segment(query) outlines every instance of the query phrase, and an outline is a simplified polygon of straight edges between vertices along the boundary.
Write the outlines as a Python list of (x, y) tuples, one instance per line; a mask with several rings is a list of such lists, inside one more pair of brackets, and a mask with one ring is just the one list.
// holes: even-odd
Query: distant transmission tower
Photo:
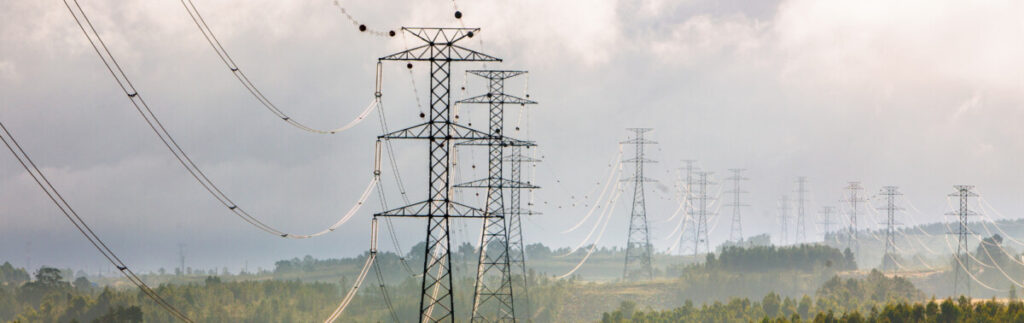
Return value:
[(828, 243), (828, 235), (830, 234), (832, 226), (831, 218), (834, 211), (834, 207), (824, 206), (819, 212), (822, 218), (822, 222), (820, 223), (823, 227), (823, 241)]
[[(695, 170), (694, 166), (695, 160), (682, 160), (687, 165), (682, 169), (686, 171), (684, 181), (684, 186), (685, 190), (683, 199), (684, 207), (684, 221), (683, 230), (678, 242), (678, 252), (681, 256), (684, 253), (686, 242), (693, 241), (696, 246), (697, 234), (694, 208), (693, 175)], [(696, 247), (693, 254), (696, 255)]]
[(797, 211), (794, 243), (799, 244), (807, 241), (806, 234), (806, 228), (805, 221), (806, 217), (805, 210), (805, 204), (806, 200), (805, 195), (807, 193), (806, 186), (806, 177), (797, 177)]
[[(536, 188), (535, 186), (503, 178), (504, 148), (508, 146), (529, 146), (533, 143), (504, 140), (504, 104), (535, 104), (536, 102), (517, 97), (504, 93), (504, 80), (527, 73), (523, 71), (496, 70), (471, 70), (466, 72), (489, 80), (488, 93), (458, 101), (461, 104), (487, 104), (489, 108), (489, 119), (488, 138), (483, 140), (471, 140), (458, 145), (486, 145), (489, 151), (488, 178), (455, 185), (460, 188), (487, 188), (485, 217), (483, 225), (476, 284), (473, 302), (472, 321), (515, 321), (515, 311), (510, 260), (512, 247), (509, 240), (510, 235), (507, 220), (504, 204), (503, 190), (508, 189)], [(521, 239), (517, 245), (519, 255), (522, 254), (521, 231), (517, 230), (515, 235)]]
[(973, 186), (967, 185), (957, 185), (953, 187), (958, 191), (948, 195), (959, 198), (959, 210), (946, 214), (958, 216), (958, 224), (957, 231), (950, 233), (957, 235), (958, 239), (956, 254), (954, 256), (957, 263), (956, 269), (954, 275), (954, 295), (959, 295), (966, 290), (966, 297), (971, 297), (971, 286), (970, 267), (968, 241), (968, 235), (972, 234), (968, 226), (968, 217), (978, 214), (968, 208), (969, 197), (977, 197), (976, 193), (972, 192)]
[(698, 192), (695, 198), (697, 202), (697, 206), (695, 222), (694, 256), (700, 254), (700, 249), (702, 246), (705, 253), (711, 253), (708, 230), (708, 216), (714, 214), (708, 210), (709, 202), (715, 199), (708, 196), (708, 185), (712, 184), (708, 178), (713, 172), (702, 171), (697, 173), (697, 179), (696, 183)]
[[(624, 160), (623, 163), (633, 163), (635, 167), (634, 177), (621, 180), (634, 182), (634, 196), (630, 220), (623, 277), (628, 280), (637, 278), (639, 276), (645, 276), (649, 279), (653, 278), (652, 255), (646, 211), (644, 191), (644, 183), (655, 181), (644, 176), (644, 164), (656, 162), (645, 158), (644, 147), (649, 144), (656, 144), (656, 142), (645, 139), (643, 135), (653, 129), (647, 128), (629, 128), (634, 134), (632, 139), (620, 143), (625, 144), (635, 144), (635, 158)], [(636, 262), (641, 267), (632, 271), (630, 266)]]
[(733, 186), (732, 190), (725, 192), (733, 194), (733, 202), (726, 206), (731, 206), (733, 209), (730, 234), (730, 240), (737, 243), (743, 240), (741, 217), (741, 208), (749, 205), (741, 203), (741, 195), (748, 192), (741, 190), (741, 182), (750, 179), (743, 176), (742, 173), (746, 169), (731, 169), (729, 170), (733, 175), (726, 179), (733, 181)]
[(847, 241), (847, 246), (855, 256), (859, 256), (859, 242), (857, 239), (858, 224), (857, 219), (860, 203), (864, 203), (865, 201), (861, 194), (862, 188), (859, 182), (849, 182), (848, 186), (844, 189), (848, 190), (848, 197), (842, 201), (849, 203), (850, 207), (849, 223)]
[(784, 245), (788, 244), (788, 231), (789, 207), (789, 199), (787, 195), (783, 195), (780, 200), (780, 213), (779, 218), (781, 229), (781, 233), (780, 237), (781, 243), (780, 245)]
[[(520, 311), (516, 316), (529, 318), (533, 313), (529, 290), (529, 279), (527, 274), (525, 254), (525, 246), (523, 240), (521, 220), (521, 215), (537, 215), (541, 213), (522, 208), (521, 195), (522, 188), (510, 188), (510, 201), (507, 218), (509, 227), (509, 261), (512, 268), (520, 271), (520, 280), (522, 292), (516, 292), (515, 297), (524, 301), (525, 309)], [(522, 164), (539, 162), (540, 160), (524, 155), (521, 146), (511, 146), (511, 156), (505, 157), (511, 168), (511, 181), (522, 183)]]
[(375, 214), (374, 216), (411, 217), (423, 217), (427, 219), (427, 229), (419, 308), (420, 322), (455, 321), (455, 311), (451, 267), (450, 218), (492, 218), (492, 214), (451, 200), (449, 196), (452, 189), (450, 167), (452, 163), (450, 151), (454, 140), (489, 140), (494, 137), (487, 133), (471, 129), (454, 122), (450, 108), (451, 64), (455, 62), (496, 62), (500, 59), (455, 45), (459, 41), (473, 36), (480, 29), (474, 28), (402, 28), (403, 32), (408, 32), (425, 44), (380, 58), (381, 61), (409, 61), (409, 68), (412, 61), (426, 62), (429, 66), (430, 107), (428, 113), (421, 115), (428, 120), (424, 123), (379, 136), (377, 140), (406, 139), (419, 139), (428, 141), (428, 194), (426, 200)]
[[(895, 220), (895, 212), (902, 209), (902, 208), (896, 206), (895, 200), (897, 196), (902, 195), (896, 186), (885, 186), (879, 194), (886, 197), (886, 205), (882, 209), (886, 211), (886, 219), (885, 246), (882, 262), (883, 266), (892, 265), (893, 270), (893, 274), (895, 274), (897, 269), (895, 257), (896, 253), (895, 226), (897, 224)], [(887, 258), (891, 264), (885, 263)]]

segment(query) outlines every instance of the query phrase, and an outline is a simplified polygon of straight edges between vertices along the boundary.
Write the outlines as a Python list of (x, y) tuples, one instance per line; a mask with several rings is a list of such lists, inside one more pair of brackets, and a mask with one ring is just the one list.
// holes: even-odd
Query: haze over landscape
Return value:
[[(955, 223), (955, 185), (973, 185), (973, 220), (1002, 226), (974, 226), (969, 252), (986, 251), (978, 242), (999, 232), (1007, 240), (1005, 261), (1022, 259), (1008, 242), (1022, 236), (1024, 129), (1018, 125), (1024, 114), (1024, 4), (1018, 2), (739, 0), (436, 1), (194, 1), (219, 41), (260, 90), (291, 118), (320, 129), (343, 125), (357, 117), (374, 97), (378, 58), (415, 46), (419, 40), (401, 26), (479, 27), (477, 34), (458, 43), (504, 61), (452, 64), (452, 101), (488, 92), (485, 81), (465, 71), (477, 69), (523, 69), (530, 73), (507, 80), (504, 92), (537, 101), (538, 105), (506, 108), (506, 135), (538, 143), (526, 151), (543, 162), (526, 166), (525, 179), (542, 188), (525, 193), (524, 205), (540, 214), (522, 216), (523, 241), (538, 261), (528, 266), (551, 280), (584, 261), (574, 280), (621, 284), (634, 187), (627, 183), (603, 227), (590, 216), (602, 190), (623, 159), (634, 157), (627, 128), (650, 127), (646, 172), (646, 212), (657, 279), (688, 279), (694, 264), (715, 265), (680, 243), (689, 209), (681, 212), (685, 159), (711, 174), (708, 238), (712, 254), (730, 239), (729, 169), (744, 168), (743, 237), (763, 236), (756, 246), (830, 246), (812, 260), (813, 284), (780, 291), (774, 284), (700, 301), (724, 301), (733, 296), (759, 299), (770, 291), (795, 298), (820, 291), (829, 278), (868, 279), (872, 267), (885, 271), (883, 241), (867, 240), (885, 230), (882, 186), (900, 186), (899, 244), (910, 286), (893, 293), (910, 300), (958, 295), (929, 285), (944, 280), (956, 248)], [(183, 266), (222, 275), (225, 281), (246, 281), (239, 271), (280, 279), (350, 284), (370, 247), (371, 217), (383, 209), (376, 191), (351, 219), (326, 236), (296, 241), (268, 235), (236, 217), (190, 177), (125, 97), (62, 1), (4, 1), (0, 3), (0, 120), (85, 222), (136, 272), (150, 274)], [(81, 0), (80, 5), (121, 67), (183, 151), (236, 203), (265, 224), (286, 232), (313, 233), (333, 224), (357, 202), (374, 175), (377, 136), (382, 133), (377, 112), (351, 129), (326, 136), (297, 130), (263, 108), (223, 64), (180, 1)], [(0, 156), (0, 260), (32, 274), (43, 266), (68, 268), (114, 287), (118, 270), (97, 253), (58, 210), (16, 158)], [(381, 107), (391, 131), (422, 122), (420, 114), (429, 111), (429, 62), (383, 62)], [(410, 258), (412, 270), (422, 270), (424, 219), (393, 219), (394, 232), (381, 230), (380, 251)], [(425, 200), (428, 185), (423, 142), (393, 141), (394, 157), (410, 201)], [(778, 222), (781, 195), (796, 203), (796, 178), (806, 176), (806, 239), (799, 241)], [(864, 251), (843, 259), (846, 242), (836, 231), (849, 225), (848, 182), (862, 184), (865, 201), (858, 223)], [(978, 280), (998, 286), (974, 297), (1005, 296), (1008, 285), (1020, 285), (1024, 263), (998, 276), (996, 258), (982, 261)], [(473, 249), (481, 244), (481, 219), (453, 219), (451, 248), (468, 243), (466, 278), (473, 279)], [(488, 177), (486, 148), (459, 147), (455, 175), (463, 181)], [(479, 129), (488, 127), (486, 106), (461, 105), (455, 121)], [(386, 161), (379, 181), (390, 208), (403, 203), (391, 166)], [(485, 205), (485, 190), (457, 189), (453, 197), (476, 208)], [(597, 320), (620, 305), (617, 298), (592, 316), (539, 316), (552, 320)], [(832, 242), (826, 241), (819, 209), (836, 206)], [(595, 258), (549, 256), (597, 243)], [(279, 261), (294, 259), (318, 269), (294, 274)], [(200, 283), (205, 274), (188, 279), (151, 278), (158, 283)], [(665, 311), (695, 297), (681, 293), (679, 301), (646, 308)], [(395, 266), (382, 274), (397, 283), (407, 277)], [(356, 259), (334, 267), (311, 260)], [(623, 164), (621, 179), (631, 176), (633, 164)], [(851, 268), (831, 267), (849, 258)], [(397, 30), (393, 38), (373, 32)], [(375, 312), (357, 320), (379, 320)]]

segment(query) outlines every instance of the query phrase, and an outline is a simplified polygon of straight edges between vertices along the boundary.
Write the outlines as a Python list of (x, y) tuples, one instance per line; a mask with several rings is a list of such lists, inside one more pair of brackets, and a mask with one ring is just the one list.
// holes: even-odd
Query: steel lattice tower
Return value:
[(896, 251), (895, 224), (896, 226), (895, 215), (896, 211), (903, 209), (896, 206), (895, 199), (901, 194), (896, 186), (885, 186), (879, 194), (886, 197), (886, 203), (885, 207), (879, 208), (886, 211), (886, 220), (884, 225), (886, 225), (885, 240), (885, 247), (883, 255), (883, 266), (887, 265), (886, 264), (885, 260), (888, 259), (892, 262), (894, 275), (896, 271), (895, 260)]
[(954, 295), (958, 295), (966, 289), (966, 296), (971, 297), (971, 289), (970, 264), (968, 242), (969, 234), (972, 234), (968, 226), (968, 217), (978, 214), (968, 208), (969, 198), (978, 196), (972, 190), (974, 186), (966, 185), (957, 185), (953, 187), (958, 191), (948, 195), (959, 198), (959, 210), (947, 213), (947, 215), (953, 215), (958, 217), (958, 227), (956, 232), (950, 233), (958, 236), (957, 250), (954, 256), (957, 263), (958, 261), (954, 275)]
[(835, 207), (827, 206), (823, 206), (819, 212), (822, 217), (822, 222), (820, 223), (823, 227), (823, 241), (828, 244), (827, 237), (831, 230), (831, 224), (832, 226), (831, 217)]
[[(656, 144), (656, 142), (645, 139), (643, 135), (653, 129), (647, 128), (629, 128), (634, 134), (632, 139), (621, 142), (621, 144), (633, 144), (635, 148), (635, 157), (621, 162), (634, 164), (635, 168), (634, 176), (621, 180), (625, 182), (634, 182), (634, 196), (630, 219), (623, 276), (627, 280), (634, 279), (638, 276), (645, 276), (649, 279), (653, 278), (652, 255), (646, 211), (644, 191), (644, 183), (655, 181), (644, 176), (644, 164), (656, 162), (645, 158), (644, 147), (649, 144)], [(635, 262), (641, 267), (631, 272), (631, 266)]]
[[(509, 188), (510, 203), (507, 209), (508, 214), (507, 219), (509, 227), (509, 261), (514, 270), (518, 268), (520, 272), (522, 292), (513, 295), (525, 302), (525, 310), (519, 312), (528, 318), (533, 314), (529, 292), (529, 279), (526, 266), (525, 251), (525, 246), (523, 241), (521, 219), (521, 215), (537, 215), (541, 213), (522, 208), (521, 201), (521, 192), (524, 188)], [(522, 154), (522, 146), (510, 146), (511, 154), (505, 159), (509, 164), (512, 181), (522, 183), (522, 164), (541, 161)]]
[(750, 205), (741, 203), (741, 195), (748, 192), (741, 190), (741, 182), (750, 179), (741, 175), (746, 169), (731, 169), (729, 170), (733, 175), (726, 179), (733, 181), (733, 186), (732, 190), (725, 192), (733, 194), (733, 203), (726, 205), (732, 207), (733, 209), (730, 234), (730, 241), (739, 242), (743, 240), (741, 218), (741, 208)]
[(780, 200), (780, 214), (779, 216), (781, 228), (781, 236), (780, 234), (781, 245), (785, 245), (788, 244), (788, 230), (789, 208), (789, 199), (787, 195), (783, 195)]
[(474, 28), (407, 28), (403, 27), (401, 31), (409, 33), (425, 44), (383, 57), (379, 61), (410, 61), (427, 62), (430, 67), (430, 107), (424, 123), (379, 136), (379, 140), (404, 139), (428, 140), (428, 195), (426, 200), (375, 214), (374, 216), (413, 217), (427, 218), (426, 239), (419, 311), (421, 322), (455, 321), (454, 299), (451, 270), (449, 225), (451, 218), (490, 218), (484, 211), (451, 200), (449, 196), (452, 189), (450, 168), (452, 164), (450, 151), (455, 140), (489, 140), (493, 137), (487, 133), (471, 129), (453, 122), (450, 108), (451, 64), (455, 62), (500, 62), (500, 59), (456, 45), (459, 41), (474, 35), (480, 29)]
[[(684, 208), (684, 220), (683, 231), (678, 242), (678, 252), (680, 255), (684, 253), (684, 245), (688, 240), (697, 240), (695, 214), (694, 215), (693, 201), (694, 195), (692, 190), (693, 186), (693, 176), (695, 168), (694, 167), (695, 160), (682, 160), (687, 165), (683, 168), (686, 172), (684, 186), (685, 190), (683, 198)], [(693, 253), (696, 255), (696, 248)]]
[(461, 104), (487, 104), (489, 108), (489, 119), (488, 138), (484, 140), (472, 140), (459, 145), (487, 145), (489, 153), (488, 178), (455, 185), (459, 188), (486, 188), (485, 220), (483, 224), (477, 276), (473, 302), (472, 321), (515, 321), (515, 311), (510, 260), (510, 252), (509, 233), (503, 194), (505, 188), (537, 188), (533, 186), (503, 178), (504, 148), (508, 146), (528, 146), (532, 143), (522, 142), (506, 141), (504, 137), (504, 104), (535, 104), (536, 102), (520, 98), (504, 93), (504, 80), (524, 74), (526, 71), (492, 70), (472, 70), (466, 72), (488, 79), (488, 93), (458, 101)]
[(805, 219), (806, 219), (805, 206), (806, 199), (805, 194), (807, 193), (806, 186), (806, 177), (797, 177), (797, 211), (795, 232), (794, 239), (794, 243), (797, 244), (802, 243), (807, 241)]
[(702, 171), (697, 173), (697, 179), (695, 183), (698, 188), (698, 193), (696, 197), (697, 205), (695, 224), (694, 249), (694, 256), (698, 255), (702, 244), (705, 252), (706, 253), (711, 253), (708, 231), (708, 225), (707, 221), (709, 216), (714, 214), (708, 211), (709, 201), (715, 199), (708, 196), (708, 185), (711, 184), (708, 178), (713, 172)]
[(859, 256), (859, 242), (857, 239), (858, 224), (857, 219), (859, 207), (859, 204), (865, 202), (864, 198), (860, 194), (863, 189), (860, 184), (860, 182), (849, 182), (848, 186), (845, 189), (849, 191), (849, 195), (842, 201), (849, 203), (851, 210), (849, 221), (847, 241), (848, 247), (855, 256)]

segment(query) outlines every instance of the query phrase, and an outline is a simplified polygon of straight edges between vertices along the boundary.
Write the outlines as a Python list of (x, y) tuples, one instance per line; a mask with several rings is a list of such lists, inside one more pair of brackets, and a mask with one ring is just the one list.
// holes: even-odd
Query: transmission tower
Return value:
[(850, 210), (847, 240), (847, 246), (855, 256), (859, 256), (859, 243), (857, 239), (857, 219), (860, 203), (864, 203), (865, 201), (861, 194), (862, 188), (859, 182), (849, 182), (848, 186), (844, 189), (848, 190), (848, 196), (842, 201), (850, 204)]
[[(525, 250), (522, 233), (521, 215), (537, 215), (541, 213), (522, 208), (521, 197), (522, 188), (510, 188), (510, 204), (507, 209), (508, 213), (509, 234), (510, 252), (509, 261), (514, 270), (519, 269), (521, 279), (517, 280), (521, 283), (522, 292), (517, 292), (514, 296), (524, 301), (516, 304), (525, 303), (525, 309), (519, 312), (516, 316), (524, 315), (528, 318), (533, 314), (529, 292), (529, 279), (526, 267)], [(511, 155), (505, 158), (510, 165), (511, 181), (522, 183), (522, 164), (539, 162), (540, 160), (524, 155), (521, 146), (510, 146)]]
[(733, 186), (732, 190), (725, 192), (733, 194), (733, 202), (726, 206), (731, 206), (733, 210), (732, 217), (730, 235), (730, 240), (737, 243), (743, 240), (741, 221), (741, 208), (750, 205), (741, 203), (741, 195), (748, 192), (741, 190), (741, 182), (750, 179), (743, 176), (742, 173), (746, 169), (730, 169), (731, 174), (733, 175), (726, 179), (733, 181)]
[[(898, 187), (894, 186), (885, 186), (879, 194), (886, 197), (886, 206), (878, 209), (886, 210), (886, 220), (884, 224), (886, 228), (885, 246), (882, 263), (883, 267), (888, 265), (892, 265), (894, 275), (897, 269), (895, 257), (896, 253), (895, 226), (897, 224), (895, 220), (895, 212), (903, 209), (896, 206), (895, 198), (903, 194), (898, 191)], [(886, 263), (887, 258), (891, 264)]]
[[(653, 278), (652, 255), (646, 211), (644, 191), (644, 183), (655, 181), (644, 176), (644, 164), (656, 162), (645, 157), (644, 147), (649, 144), (656, 144), (656, 142), (645, 139), (643, 135), (653, 129), (647, 128), (628, 128), (634, 133), (631, 139), (621, 142), (621, 144), (633, 144), (635, 148), (635, 157), (621, 162), (626, 163), (633, 163), (635, 167), (634, 176), (621, 180), (625, 182), (634, 182), (634, 196), (629, 227), (623, 278), (627, 280), (635, 279), (639, 276), (645, 276), (649, 279)], [(635, 262), (641, 267), (631, 271), (631, 266)]]
[(806, 200), (805, 196), (807, 192), (806, 187), (806, 177), (797, 177), (797, 211), (795, 232), (794, 243), (797, 244), (802, 243), (807, 241), (806, 236), (806, 229), (805, 220), (806, 216), (805, 211), (805, 204)]
[(698, 192), (695, 198), (697, 206), (696, 215), (694, 220), (695, 224), (694, 251), (694, 256), (699, 255), (701, 246), (706, 253), (711, 253), (708, 231), (708, 216), (715, 214), (708, 211), (709, 202), (713, 201), (715, 198), (708, 196), (708, 185), (713, 183), (708, 179), (712, 172), (702, 171), (697, 173), (696, 182), (691, 183), (696, 185)]
[[(694, 164), (696, 160), (683, 160), (686, 166), (680, 169), (686, 171), (684, 182), (685, 194), (683, 198), (684, 208), (684, 220), (683, 231), (678, 242), (678, 249), (680, 255), (684, 253), (684, 248), (685, 242), (697, 240), (696, 225), (694, 209), (693, 176), (695, 169)], [(696, 255), (696, 247), (693, 254)]]
[(780, 245), (784, 245), (788, 244), (788, 233), (789, 207), (789, 198), (787, 195), (783, 195), (780, 200), (780, 213), (779, 217), (780, 221), (781, 231), (780, 239), (781, 243)]
[[(488, 93), (458, 101), (461, 104), (487, 104), (489, 108), (489, 118), (488, 139), (464, 141), (458, 145), (487, 145), (489, 153), (488, 174), (487, 178), (456, 185), (459, 188), (486, 188), (485, 218), (483, 224), (477, 276), (473, 302), (472, 321), (515, 321), (515, 313), (510, 258), (510, 236), (504, 204), (503, 190), (510, 189), (537, 188), (534, 186), (503, 178), (504, 147), (509, 146), (519, 147), (533, 145), (529, 142), (507, 141), (504, 136), (504, 104), (535, 104), (536, 102), (517, 97), (504, 93), (504, 80), (527, 73), (523, 71), (497, 70), (471, 70), (466, 72), (488, 80)], [(520, 240), (517, 246), (521, 256), (521, 232), (517, 230), (516, 235)]]
[(832, 215), (834, 211), (834, 207), (824, 206), (819, 212), (822, 218), (822, 222), (820, 223), (823, 227), (823, 241), (828, 243), (828, 236), (831, 230), (832, 221), (831, 221)]
[(956, 254), (954, 256), (957, 263), (956, 269), (954, 275), (954, 295), (959, 295), (965, 290), (967, 298), (971, 296), (971, 286), (970, 267), (968, 241), (968, 235), (973, 234), (968, 227), (968, 217), (978, 214), (968, 208), (969, 198), (978, 196), (972, 190), (974, 186), (966, 185), (955, 185), (956, 192), (948, 195), (959, 198), (959, 210), (947, 213), (947, 215), (953, 215), (958, 217), (958, 224), (957, 231), (950, 233), (957, 235), (958, 239)]
[(401, 31), (409, 33), (425, 44), (383, 57), (379, 61), (408, 61), (407, 67), (412, 67), (412, 62), (426, 62), (430, 68), (430, 107), (428, 113), (421, 115), (428, 119), (424, 123), (379, 136), (377, 140), (406, 139), (428, 140), (428, 194), (426, 200), (375, 214), (374, 216), (409, 217), (423, 217), (428, 219), (419, 309), (420, 322), (455, 321), (455, 313), (450, 254), (451, 250), (449, 228), (451, 218), (490, 218), (494, 215), (452, 200), (448, 197), (452, 189), (450, 167), (452, 163), (450, 151), (455, 140), (470, 140), (487, 141), (493, 138), (490, 134), (472, 129), (453, 122), (450, 109), (451, 63), (456, 62), (500, 62), (500, 59), (456, 45), (459, 41), (473, 36), (480, 29), (476, 28), (407, 28), (403, 27)]

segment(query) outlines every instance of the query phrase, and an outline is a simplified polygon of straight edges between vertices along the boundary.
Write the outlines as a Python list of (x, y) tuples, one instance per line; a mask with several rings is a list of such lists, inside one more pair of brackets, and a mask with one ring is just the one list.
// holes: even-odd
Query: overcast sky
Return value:
[[(479, 26), (483, 31), (463, 44), (506, 60), (486, 68), (529, 69), (528, 93), (541, 104), (529, 108), (515, 136), (538, 141), (535, 210), (544, 213), (524, 220), (526, 241), (559, 246), (577, 245), (596, 223), (597, 214), (573, 233), (561, 234), (586, 215), (598, 182), (604, 181), (628, 127), (654, 127), (649, 176), (662, 182), (648, 186), (648, 215), (656, 248), (663, 251), (674, 244), (672, 188), (683, 159), (694, 159), (723, 183), (729, 168), (748, 168), (743, 234), (779, 233), (777, 202), (784, 193), (793, 196), (796, 176), (809, 177), (808, 238), (821, 239), (817, 208), (838, 204), (847, 181), (861, 181), (869, 196), (885, 185), (897, 185), (921, 212), (901, 223), (943, 221), (952, 184), (972, 184), (987, 201), (1011, 218), (1024, 208), (1022, 180), (1024, 76), (1024, 4), (1014, 1), (660, 1), (589, 0), (456, 1), (464, 16), (461, 22), (453, 18), (452, 1), (342, 1), (352, 17), (378, 31), (410, 26)], [(60, 1), (0, 1), (0, 118), (79, 213), (125, 261), (145, 271), (176, 266), (179, 245), (184, 245), (188, 266), (207, 268), (271, 267), (274, 260), (311, 255), (318, 257), (353, 256), (368, 249), (370, 214), (381, 210), (376, 197), (337, 232), (307, 241), (284, 240), (258, 231), (229, 212), (196, 183), (159, 141), (118, 88)], [(319, 135), (302, 132), (282, 122), (258, 104), (224, 67), (178, 1), (80, 1), (132, 81), (183, 148), (225, 193), (266, 223), (293, 233), (316, 232), (336, 221), (354, 203), (372, 175), (374, 139), (380, 132), (376, 116), (343, 134)], [(271, 100), (294, 118), (320, 128), (339, 126), (354, 118), (372, 97), (376, 58), (404, 49), (403, 37), (385, 38), (359, 32), (330, 0), (292, 1), (195, 1), (232, 57)], [(68, 266), (94, 272), (107, 266), (10, 156), (0, 156), (0, 261)], [(414, 86), (427, 103), (427, 66), (414, 63), (412, 78), (403, 63), (390, 62), (383, 68), (384, 99), (389, 126), (396, 128), (420, 122)], [(425, 143), (395, 142), (398, 163), (412, 200), (426, 199)], [(601, 246), (624, 246), (631, 193), (627, 188), (611, 218)], [(484, 93), (484, 83), (461, 72), (482, 64), (457, 64), (453, 73), (453, 99)], [(469, 180), (484, 176), (486, 150), (462, 150), (461, 178)], [(402, 219), (394, 221), (404, 249), (423, 239), (424, 220)], [(728, 238), (730, 209), (723, 207), (711, 223), (713, 245)], [(456, 243), (477, 241), (479, 220), (454, 223)], [(462, 107), (461, 120), (485, 128), (484, 106)], [(400, 201), (390, 169), (382, 177), (391, 207)], [(525, 95), (527, 77), (508, 80), (509, 93)], [(507, 112), (507, 126), (519, 123), (519, 107)], [(864, 214), (860, 226), (877, 227), (880, 220)], [(462, 194), (467, 203), (480, 203), (473, 190)]]

